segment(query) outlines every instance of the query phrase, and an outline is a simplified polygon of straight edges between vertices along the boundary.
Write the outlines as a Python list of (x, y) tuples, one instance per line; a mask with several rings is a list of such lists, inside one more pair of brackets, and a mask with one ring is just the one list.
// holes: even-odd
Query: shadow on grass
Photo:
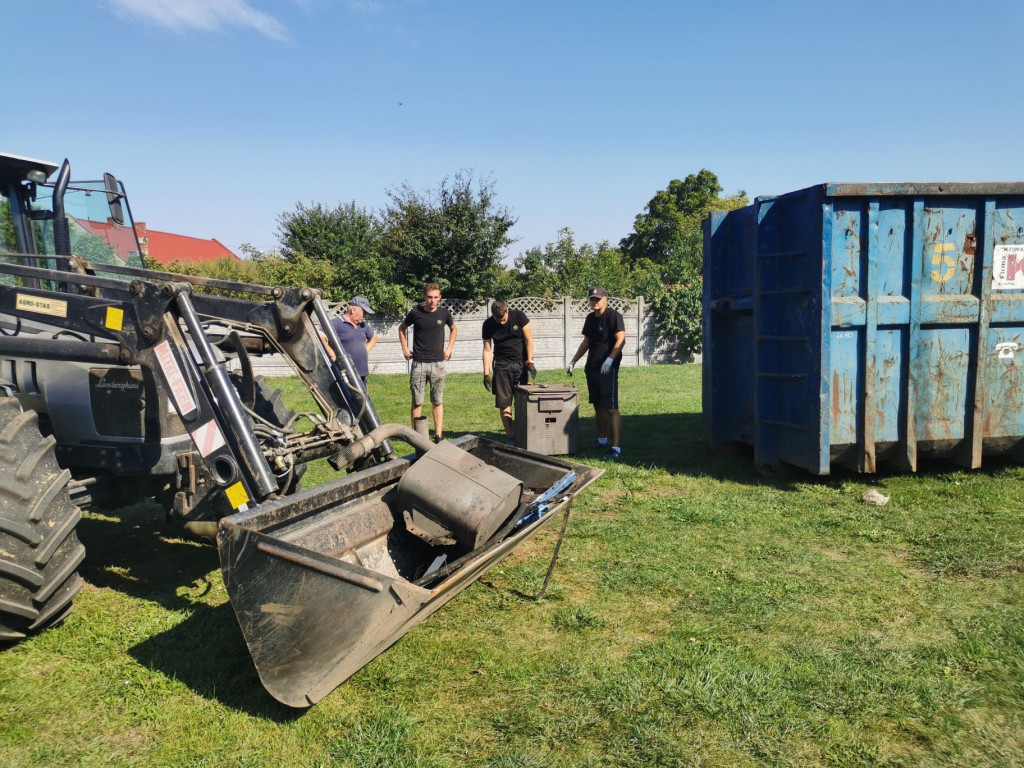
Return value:
[[(986, 455), (982, 469), (972, 470), (952, 457), (919, 457), (916, 473), (890, 462), (881, 460), (875, 473), (866, 474), (833, 461), (829, 475), (817, 475), (804, 469), (781, 462), (771, 470), (756, 468), (753, 447), (739, 443), (711, 446), (705, 436), (701, 413), (669, 413), (653, 415), (623, 415), (622, 439), (623, 457), (616, 465), (653, 469), (662, 469), (674, 475), (706, 476), (751, 485), (772, 485), (781, 489), (793, 489), (795, 484), (852, 480), (869, 484), (881, 482), (887, 478), (912, 474), (923, 478), (958, 472), (975, 472), (983, 474), (995, 474), (1020, 463), (1011, 456), (1001, 455), (992, 456)], [(580, 411), (577, 460), (604, 465), (604, 449), (590, 448), (597, 438), (596, 427), (591, 411), (584, 405)]]
[[(713, 450), (704, 435), (701, 413), (666, 413), (649, 415), (622, 415), (622, 458), (616, 465), (663, 470), (674, 475), (712, 476), (741, 483), (787, 483), (789, 478), (784, 474), (776, 478), (762, 476), (755, 469), (752, 449), (739, 445)], [(580, 450), (577, 459), (602, 462), (605, 449), (593, 447), (597, 437), (596, 426), (592, 412), (586, 405), (580, 411), (578, 443)]]
[(152, 636), (128, 650), (140, 664), (181, 682), (198, 694), (238, 710), (280, 722), (291, 721), (303, 712), (277, 703), (262, 686), (229, 603), (211, 605), (204, 601), (220, 580), (218, 555), (215, 547), (178, 538), (178, 530), (166, 521), (163, 509), (153, 502), (137, 504), (117, 511), (85, 516), (78, 526), (78, 534), (88, 553), (79, 572), (90, 584), (112, 590), (188, 615), (171, 629)]

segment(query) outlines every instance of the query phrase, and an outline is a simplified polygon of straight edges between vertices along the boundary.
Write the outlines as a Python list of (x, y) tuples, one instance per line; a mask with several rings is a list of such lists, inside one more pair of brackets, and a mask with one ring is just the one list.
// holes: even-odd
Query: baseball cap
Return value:
[(592, 286), (589, 291), (588, 298), (601, 297), (607, 297), (608, 294), (605, 288), (601, 286)]
[(372, 315), (374, 313), (367, 298), (360, 295), (356, 295), (350, 300), (349, 305), (355, 306), (363, 309), (366, 314)]

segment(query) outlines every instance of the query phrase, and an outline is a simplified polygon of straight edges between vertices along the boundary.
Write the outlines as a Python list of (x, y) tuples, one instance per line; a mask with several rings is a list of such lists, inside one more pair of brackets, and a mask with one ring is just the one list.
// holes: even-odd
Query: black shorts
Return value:
[(512, 363), (495, 360), (492, 379), (492, 387), (495, 398), (496, 408), (503, 409), (512, 405), (515, 388), (520, 382), (520, 378), (524, 368), (524, 363)]
[(601, 374), (599, 370), (586, 369), (586, 376), (589, 394), (589, 402), (606, 410), (618, 410), (618, 366), (614, 366), (609, 374)]

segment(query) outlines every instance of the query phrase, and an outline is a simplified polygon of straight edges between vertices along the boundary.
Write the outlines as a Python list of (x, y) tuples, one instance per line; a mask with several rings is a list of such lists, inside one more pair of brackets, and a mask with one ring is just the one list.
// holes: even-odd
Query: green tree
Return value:
[[(699, 173), (670, 181), (667, 189), (658, 191), (648, 203), (644, 211), (635, 218), (634, 231), (619, 243), (623, 253), (632, 266), (647, 275), (648, 288), (644, 291), (656, 313), (656, 326), (661, 334), (675, 338), (680, 356), (687, 357), (700, 350), (703, 247), (701, 221), (713, 210), (731, 210), (747, 205), (746, 193), (742, 191), (727, 197), (721, 197), (722, 188), (716, 175), (703, 168)], [(658, 279), (653, 284), (650, 278), (655, 275)]]
[(661, 268), (665, 278), (689, 277), (696, 266), (698, 273), (702, 258), (702, 236), (700, 223), (713, 210), (731, 210), (747, 204), (746, 194), (742, 191), (732, 196), (721, 198), (722, 188), (716, 175), (703, 168), (699, 173), (687, 176), (685, 180), (672, 179), (667, 189), (658, 191), (648, 203), (643, 213), (637, 215), (634, 222), (634, 231), (619, 243), (624, 253), (631, 261), (646, 259)]
[(420, 295), (424, 282), (439, 282), (446, 296), (482, 300), (493, 293), (502, 276), (501, 258), (504, 248), (513, 242), (508, 233), (516, 221), (510, 211), (496, 202), (493, 181), (481, 180), (475, 184), (470, 172), (461, 171), (453, 177), (446, 177), (435, 192), (418, 193), (407, 184), (388, 192), (390, 202), (385, 212), (385, 230), (381, 240), (381, 253), (385, 261), (395, 265), (395, 276), (405, 287), (407, 298), (414, 299)]
[(543, 247), (534, 247), (517, 257), (514, 262), (518, 280), (516, 286), (520, 294), (553, 298), (568, 296), (583, 297), (591, 285), (604, 285), (612, 295), (632, 297), (636, 295), (636, 275), (630, 265), (623, 259), (621, 251), (605, 241), (595, 245), (587, 244), (577, 246), (572, 229), (564, 228), (558, 232), (558, 240)]
[(281, 254), (284, 259), (289, 261), (300, 254), (310, 259), (327, 261), (339, 267), (352, 258), (359, 258), (375, 253), (381, 232), (380, 222), (374, 214), (356, 206), (355, 201), (330, 209), (317, 202), (308, 206), (298, 203), (294, 211), (281, 214), (278, 218), (278, 238), (282, 246)]
[(395, 263), (380, 253), (383, 224), (379, 216), (359, 207), (353, 202), (330, 209), (318, 203), (307, 206), (299, 203), (294, 211), (282, 214), (278, 220), (278, 236), (282, 247), (280, 256), (260, 253), (253, 249), (249, 256), (262, 264), (261, 269), (268, 278), (289, 278), (322, 287), (329, 300), (346, 301), (356, 294), (365, 295), (377, 311), (387, 314), (400, 312), (407, 304), (404, 292), (395, 283)]

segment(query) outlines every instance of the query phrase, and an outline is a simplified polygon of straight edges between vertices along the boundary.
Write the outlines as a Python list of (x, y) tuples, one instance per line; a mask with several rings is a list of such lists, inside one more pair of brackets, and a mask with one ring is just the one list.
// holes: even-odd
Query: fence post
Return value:
[(572, 355), (575, 350), (570, 351), (571, 337), (571, 331), (570, 327), (572, 319), (572, 297), (568, 296), (563, 296), (563, 367), (567, 367), (571, 360)]
[(643, 342), (645, 335), (644, 321), (645, 313), (644, 296), (638, 296), (636, 304), (637, 318), (636, 363), (638, 367), (645, 365), (645, 360), (643, 348)]

